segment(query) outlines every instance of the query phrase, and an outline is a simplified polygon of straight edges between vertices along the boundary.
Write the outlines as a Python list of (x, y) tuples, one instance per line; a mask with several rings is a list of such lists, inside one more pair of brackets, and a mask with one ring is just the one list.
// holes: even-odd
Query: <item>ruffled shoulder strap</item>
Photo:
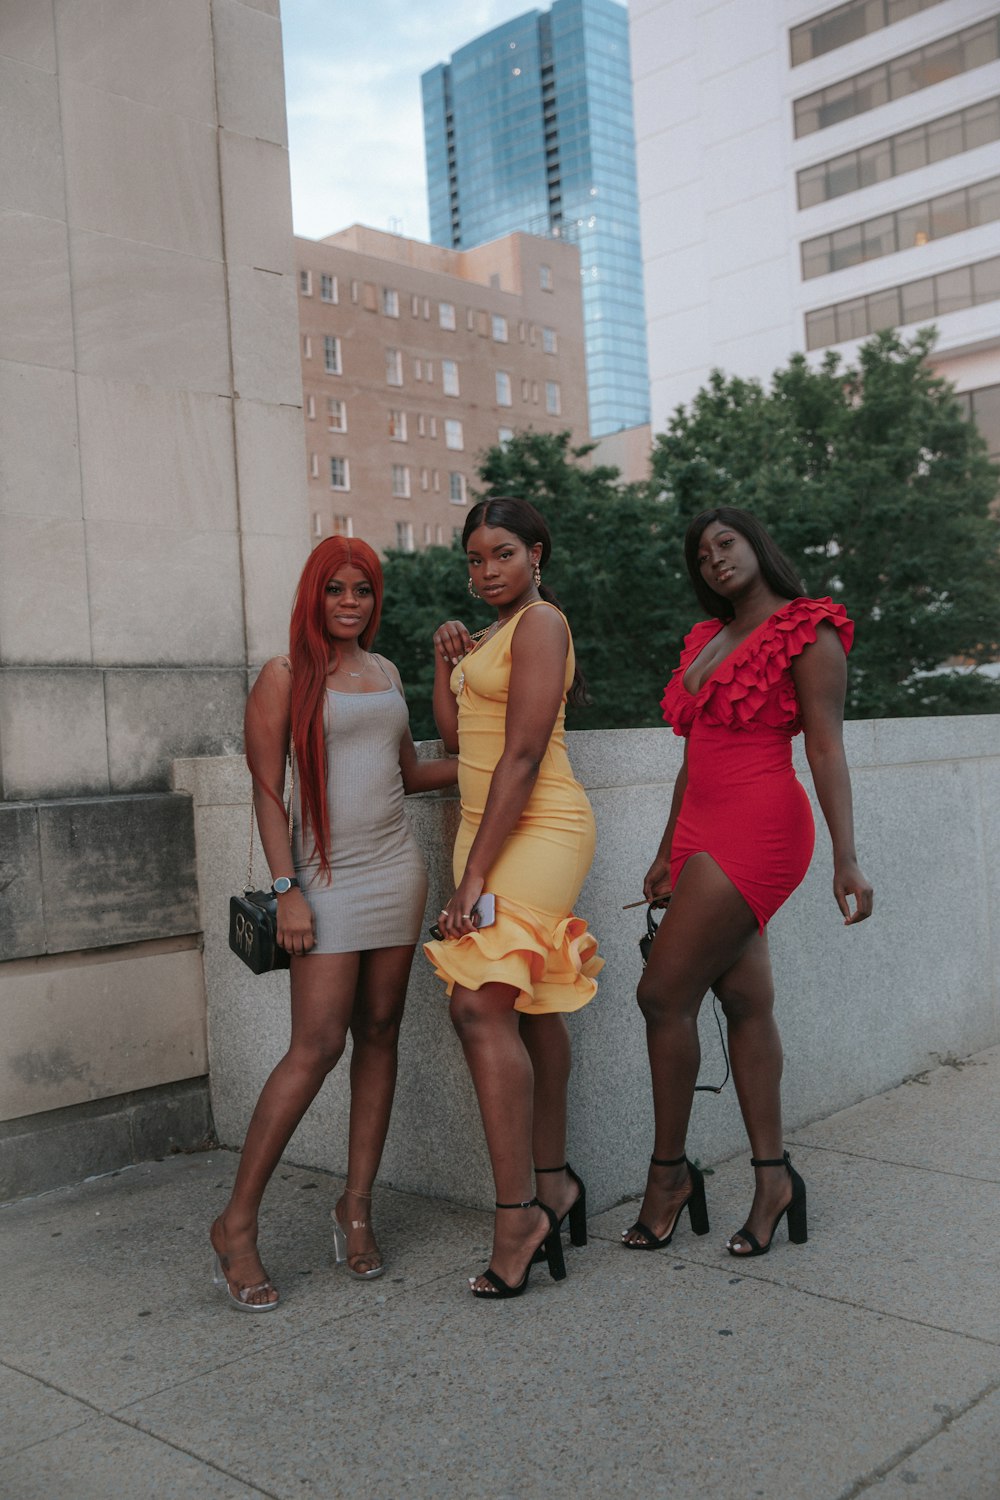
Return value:
[(681, 664), (685, 666), (698, 655), (708, 642), (712, 638), (723, 628), (723, 621), (713, 617), (695, 623), (684, 639), (681, 655)]
[(828, 622), (836, 631), (845, 655), (851, 650), (854, 634), (854, 624), (847, 615), (845, 607), (828, 597), (816, 599), (802, 597), (792, 600), (772, 617), (762, 635), (776, 646), (784, 667), (807, 646), (815, 642), (820, 626)]

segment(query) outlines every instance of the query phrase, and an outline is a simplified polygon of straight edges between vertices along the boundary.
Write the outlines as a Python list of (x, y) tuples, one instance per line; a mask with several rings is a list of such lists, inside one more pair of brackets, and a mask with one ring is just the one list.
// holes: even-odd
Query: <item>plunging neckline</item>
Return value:
[(729, 622), (720, 622), (719, 627), (700, 649), (696, 657), (684, 668), (681, 678), (681, 687), (688, 697), (697, 699), (712, 681), (727, 661), (745, 647), (761, 629), (795, 601), (790, 600), (769, 615), (755, 627), (730, 651), (718, 661), (712, 670), (694, 691), (688, 688), (686, 679), (690, 671), (695, 667), (709, 645), (714, 641)]

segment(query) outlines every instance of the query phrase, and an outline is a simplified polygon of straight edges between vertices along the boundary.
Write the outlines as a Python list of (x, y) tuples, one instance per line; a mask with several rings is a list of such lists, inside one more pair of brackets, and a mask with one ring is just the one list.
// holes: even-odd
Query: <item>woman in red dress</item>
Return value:
[(747, 1222), (726, 1244), (735, 1257), (765, 1254), (783, 1215), (796, 1243), (807, 1238), (805, 1186), (783, 1148), (780, 1094), (783, 1049), (773, 1015), (773, 985), (765, 925), (804, 878), (813, 851), (814, 831), (810, 802), (792, 768), (791, 739), (803, 730), (807, 758), (833, 847), (835, 899), (847, 926), (869, 917), (874, 896), (856, 858), (850, 783), (842, 741), (846, 664), (854, 629), (842, 605), (803, 597), (795, 570), (752, 514), (720, 506), (696, 517), (685, 537), (685, 558), (697, 598), (712, 617), (693, 626), (662, 701), (665, 719), (687, 742), (663, 837), (643, 885), (648, 902), (670, 898), (637, 993), (645, 1021), (654, 1095), (655, 1145), (639, 1220), (622, 1236), (625, 1248), (651, 1250), (667, 1245), (685, 1205), (696, 1234), (708, 1232), (703, 1177), (685, 1156), (685, 1139), (700, 1058), (696, 1017), (707, 989), (714, 989), (726, 1015), (734, 1080), (751, 1147), (757, 1187)]

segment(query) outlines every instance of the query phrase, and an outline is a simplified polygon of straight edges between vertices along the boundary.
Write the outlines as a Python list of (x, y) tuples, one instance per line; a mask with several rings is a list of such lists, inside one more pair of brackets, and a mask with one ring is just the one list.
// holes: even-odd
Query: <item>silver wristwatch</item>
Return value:
[(293, 888), (299, 888), (299, 883), (296, 877), (288, 877), (282, 876), (273, 881), (271, 889), (272, 894), (277, 895), (286, 893)]

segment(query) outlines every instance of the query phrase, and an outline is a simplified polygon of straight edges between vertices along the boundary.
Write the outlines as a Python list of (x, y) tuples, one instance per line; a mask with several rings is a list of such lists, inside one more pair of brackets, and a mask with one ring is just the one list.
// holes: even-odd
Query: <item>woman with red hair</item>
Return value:
[[(404, 815), (403, 794), (454, 785), (458, 765), (453, 759), (417, 760), (398, 672), (391, 663), (371, 651), (381, 612), (383, 581), (378, 556), (364, 541), (333, 536), (313, 550), (299, 581), (290, 627), (290, 654), (267, 661), (248, 697), (245, 738), (259, 830), (277, 898), (278, 942), (290, 953), (291, 1035), (289, 1049), (270, 1074), (254, 1110), (229, 1203), (211, 1227), (216, 1282), (237, 1310), (260, 1312), (277, 1308), (280, 1296), (264, 1271), (257, 1250), (257, 1214), (264, 1190), (295, 1128), (352, 1037), (351, 1092), (347, 1184), (332, 1213), (336, 1260), (359, 1279), (373, 1280), (385, 1271), (370, 1223), (370, 1195), (386, 1137), (395, 1086), (398, 1034), (411, 962), (424, 910), (427, 872)], [(282, 800), (289, 752), (294, 766), (292, 841)]]

